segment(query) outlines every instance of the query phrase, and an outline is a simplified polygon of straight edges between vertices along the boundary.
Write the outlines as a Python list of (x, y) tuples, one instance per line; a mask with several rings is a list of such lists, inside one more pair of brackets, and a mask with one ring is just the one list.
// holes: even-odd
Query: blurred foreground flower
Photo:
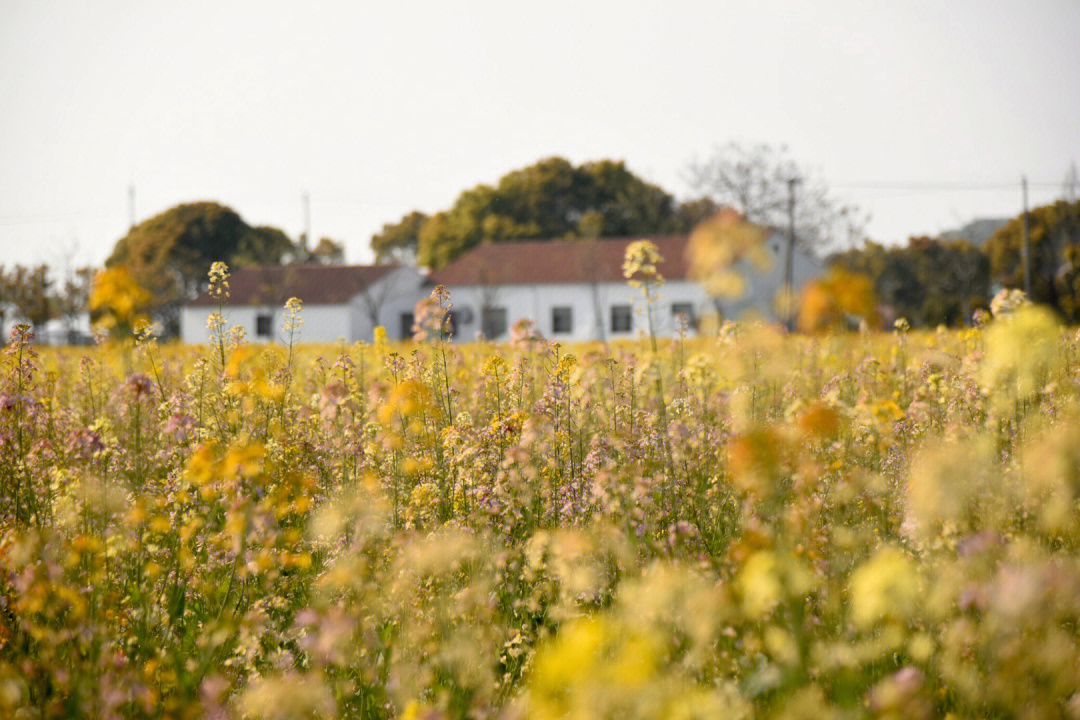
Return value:
[(535, 720), (552, 720), (564, 718), (594, 718), (598, 720), (711, 720), (717, 718), (750, 718), (750, 707), (730, 685), (711, 686), (701, 685), (675, 667), (667, 664), (660, 635), (646, 626), (627, 625), (608, 618), (593, 618), (575, 622), (563, 628), (555, 639), (538, 652), (523, 705), (525, 717)]
[(738, 299), (746, 293), (746, 273), (754, 268), (763, 274), (770, 268), (772, 259), (765, 245), (766, 233), (762, 228), (745, 220), (742, 214), (728, 207), (701, 223), (691, 233), (687, 250), (691, 275), (702, 283), (711, 297), (726, 299)]
[(128, 270), (121, 266), (104, 269), (94, 277), (88, 305), (90, 312), (99, 318), (98, 323), (103, 327), (114, 332), (121, 333), (130, 333), (138, 320), (145, 320), (144, 312), (152, 299), (150, 293), (140, 286)]
[(1007, 315), (1015, 312), (1020, 308), (1031, 304), (1025, 292), (1019, 289), (1010, 289), (1006, 288), (998, 292), (991, 301), (990, 306), (990, 312), (995, 318)]
[(849, 583), (852, 606), (852, 620), (860, 629), (868, 630), (880, 621), (890, 619), (903, 621), (910, 617), (916, 609), (922, 590), (913, 562), (899, 548), (886, 546), (880, 549), (866, 562), (859, 566), (852, 575)]
[(1041, 306), (1023, 305), (1014, 311), (999, 317), (986, 329), (985, 344), (985, 357), (982, 364), (980, 376), (982, 387), (1000, 408), (1007, 408), (1016, 402), (1030, 398), (1035, 392), (1045, 386), (1062, 361), (1058, 348), (1060, 326), (1053, 312)]
[(844, 326), (853, 318), (864, 320), (872, 324), (876, 321), (875, 312), (877, 302), (870, 279), (863, 275), (849, 272), (835, 265), (823, 278), (806, 283), (799, 295), (798, 304), (798, 328), (805, 333)]

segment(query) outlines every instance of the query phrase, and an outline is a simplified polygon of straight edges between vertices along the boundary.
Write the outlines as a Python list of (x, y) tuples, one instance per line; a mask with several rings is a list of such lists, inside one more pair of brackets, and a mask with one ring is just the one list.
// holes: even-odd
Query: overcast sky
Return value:
[[(431, 212), (448, 207), (461, 190), (554, 154), (573, 160), (624, 159), (631, 170), (682, 198), (691, 195), (682, 178), (687, 162), (730, 140), (787, 144), (795, 160), (833, 185), (836, 196), (871, 213), (869, 235), (887, 243), (956, 226), (976, 216), (1016, 214), (1021, 208), (1019, 177), (1028, 174), (1033, 205), (1056, 198), (1070, 162), (1080, 159), (1080, 1), (978, 2), (586, 2), (382, 2), (378, 3), (64, 2), (0, 0), (0, 263), (58, 261), (75, 250), (75, 263), (101, 263), (128, 225), (128, 187), (134, 186), (139, 220), (186, 200), (213, 199), (232, 206), (250, 223), (276, 225), (294, 237), (303, 229), (301, 194), (310, 192), (312, 234), (345, 241), (348, 261), (366, 261), (370, 234), (413, 208)], [(1010, 187), (972, 191), (921, 187), (922, 183)], [(872, 183), (900, 184), (886, 189), (866, 189)]]

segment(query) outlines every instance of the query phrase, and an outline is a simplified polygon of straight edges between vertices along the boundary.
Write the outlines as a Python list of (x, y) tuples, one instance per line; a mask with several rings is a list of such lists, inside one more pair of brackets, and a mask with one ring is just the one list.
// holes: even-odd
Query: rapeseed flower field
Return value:
[[(731, 325), (702, 337), (570, 346), (547, 342), (521, 327), (513, 344), (452, 345), (445, 340), (450, 297), (440, 288), (426, 305), (420, 342), (301, 346), (303, 306), (292, 300), (283, 345), (249, 345), (221, 314), (210, 318), (216, 339), (209, 347), (158, 345), (148, 330), (89, 349), (41, 349), (22, 328), (11, 337), (0, 366), (0, 716), (14, 718), (675, 718), (1080, 718), (1080, 338), (1041, 309), (1014, 302), (980, 327), (960, 331), (791, 334), (766, 325)], [(660, 287), (645, 247), (627, 268), (647, 294)], [(227, 268), (215, 266), (214, 286), (227, 293)]]

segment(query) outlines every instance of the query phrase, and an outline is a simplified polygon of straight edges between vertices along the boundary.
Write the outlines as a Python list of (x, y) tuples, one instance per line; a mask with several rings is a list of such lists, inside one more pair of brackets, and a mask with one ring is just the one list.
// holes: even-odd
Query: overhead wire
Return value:
[[(941, 193), (994, 191), (1001, 192), (1019, 188), (1019, 181), (1001, 182), (902, 181), (857, 180), (849, 181), (823, 182), (831, 189), (852, 191), (887, 192), (892, 194), (872, 196), (875, 201)], [(116, 213), (115, 208), (101, 206), (97, 208), (67, 211), (0, 214), (0, 226), (30, 225), (110, 217)], [(311, 198), (316, 203), (334, 205), (349, 205), (375, 207), (405, 207), (414, 204), (406, 201), (392, 201), (388, 198), (366, 199), (345, 193), (325, 193)], [(244, 203), (251, 206), (268, 207), (290, 204), (291, 200), (278, 199)], [(1033, 189), (1052, 189), (1061, 187), (1061, 183), (1041, 181), (1029, 181), (1028, 186)]]

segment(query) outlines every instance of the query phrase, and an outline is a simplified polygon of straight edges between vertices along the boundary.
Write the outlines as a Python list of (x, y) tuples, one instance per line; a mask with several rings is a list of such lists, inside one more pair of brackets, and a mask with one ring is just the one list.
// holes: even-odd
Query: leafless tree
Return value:
[(792, 328), (794, 317), (792, 304), (795, 248), (799, 245), (816, 252), (854, 246), (861, 237), (866, 220), (854, 206), (841, 203), (833, 197), (825, 183), (802, 170), (790, 157), (786, 146), (773, 147), (764, 143), (749, 147), (733, 142), (717, 148), (705, 161), (691, 161), (686, 170), (686, 180), (695, 191), (704, 193), (720, 205), (735, 208), (750, 222), (771, 229), (786, 229), (787, 239), (784, 258), (784, 281), (787, 325)]
[(587, 255), (586, 271), (589, 282), (594, 314), (594, 321), (598, 341), (606, 342), (606, 331), (604, 321), (602, 300), (600, 295), (599, 278), (599, 270), (597, 260), (597, 240), (594, 236), (584, 240), (587, 248), (586, 257)]
[[(489, 311), (494, 311), (500, 292), (500, 286), (493, 281), (494, 273), (486, 262), (481, 261), (476, 270), (476, 275), (480, 300), (479, 316), (480, 330), (488, 340), (496, 339), (492, 337), (487, 337), (489, 328), (486, 321)], [(507, 318), (507, 327), (511, 319)]]
[(1080, 173), (1077, 168), (1077, 163), (1073, 161), (1065, 176), (1062, 189), (1063, 199), (1069, 202), (1075, 202), (1080, 196)]
[(380, 324), (380, 316), (382, 309), (398, 287), (398, 284), (395, 279), (396, 270), (392, 270), (377, 281), (370, 283), (361, 290), (359, 294), (362, 308), (373, 329)]
[(842, 203), (833, 197), (824, 181), (809, 174), (791, 159), (786, 146), (775, 147), (765, 144), (747, 146), (733, 142), (717, 147), (706, 159), (690, 161), (685, 172), (685, 180), (692, 189), (707, 196), (719, 205), (732, 207), (742, 213), (749, 222), (777, 229), (787, 228), (789, 223), (790, 180), (795, 180), (797, 187), (795, 202), (795, 229), (796, 243), (815, 250), (836, 249), (853, 245), (862, 238), (867, 218), (855, 206)]

